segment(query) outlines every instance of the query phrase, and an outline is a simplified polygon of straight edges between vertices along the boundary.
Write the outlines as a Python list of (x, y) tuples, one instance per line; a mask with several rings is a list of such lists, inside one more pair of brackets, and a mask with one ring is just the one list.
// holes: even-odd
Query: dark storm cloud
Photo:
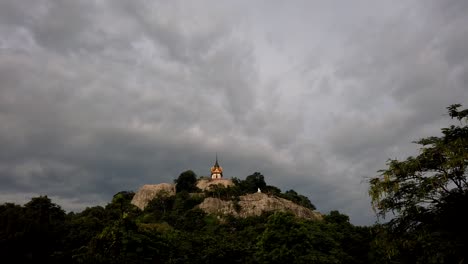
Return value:
[(35, 195), (47, 194), (67, 209), (79, 210), (85, 206), (108, 202), (112, 194), (122, 190), (135, 190), (142, 184), (172, 181), (183, 170), (192, 169), (200, 175), (207, 175), (216, 151), (228, 177), (244, 177), (256, 171), (263, 172), (268, 183), (286, 190), (291, 188), (309, 196), (318, 209), (324, 212), (336, 209), (350, 215), (353, 223), (368, 224), (373, 222), (367, 191), (366, 177), (374, 176), (388, 158), (404, 157), (417, 151), (409, 142), (420, 137), (435, 134), (445, 123), (444, 108), (467, 97), (468, 67), (466, 1), (416, 2), (387, 5), (373, 1), (357, 1), (352, 4), (307, 1), (290, 4), (263, 2), (230, 2), (208, 1), (203, 4), (173, 1), (167, 2), (101, 1), (1, 1), (0, 6), (0, 176), (0, 200), (22, 202)]

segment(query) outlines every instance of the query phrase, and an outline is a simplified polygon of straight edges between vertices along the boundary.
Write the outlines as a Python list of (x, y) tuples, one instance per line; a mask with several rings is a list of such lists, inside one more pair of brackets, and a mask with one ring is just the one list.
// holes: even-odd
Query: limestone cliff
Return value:
[(284, 212), (290, 212), (299, 217), (314, 220), (322, 220), (322, 215), (317, 212), (296, 204), (288, 200), (274, 196), (272, 196), (262, 193), (253, 193), (238, 197), (240, 200), (236, 202), (232, 201), (227, 201), (216, 198), (206, 198), (198, 207), (207, 213), (213, 214), (224, 215), (230, 214), (239, 217), (258, 216), (265, 212), (273, 212), (277, 211)]
[(212, 188), (213, 186), (220, 185), (221, 187), (225, 187), (234, 186), (234, 183), (229, 179), (217, 179), (213, 180), (209, 179), (200, 179), (199, 181), (198, 179), (196, 186), (203, 191)]
[(146, 207), (146, 205), (158, 195), (163, 195), (170, 196), (175, 195), (175, 185), (173, 184), (166, 183), (162, 183), (160, 184), (148, 185), (144, 185), (137, 191), (132, 200), (131, 203), (136, 206), (142, 210)]
[[(198, 207), (207, 213), (221, 215), (231, 215), (239, 217), (258, 216), (265, 212), (273, 212), (277, 211), (284, 212), (290, 212), (299, 217), (307, 219), (318, 220), (322, 220), (322, 215), (317, 212), (296, 204), (290, 201), (276, 196), (263, 193), (254, 193), (240, 196), (238, 201), (227, 200), (222, 200), (217, 198), (207, 197)], [(163, 195), (170, 196), (175, 195), (175, 184), (166, 183), (151, 185), (143, 185), (136, 193), (131, 202), (134, 205), (143, 210), (149, 202), (159, 195)], [(197, 187), (203, 190), (209, 189), (216, 185), (220, 185), (226, 187), (234, 185), (232, 181), (227, 179), (216, 180), (202, 179), (197, 182)]]

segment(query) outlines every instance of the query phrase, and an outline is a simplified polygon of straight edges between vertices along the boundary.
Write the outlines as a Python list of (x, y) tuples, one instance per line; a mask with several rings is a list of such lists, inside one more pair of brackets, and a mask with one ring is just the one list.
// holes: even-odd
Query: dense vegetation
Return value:
[[(321, 221), (304, 220), (287, 213), (272, 213), (250, 218), (220, 217), (208, 215), (195, 207), (209, 194), (235, 200), (236, 195), (254, 192), (261, 187), (268, 190), (262, 174), (256, 172), (243, 180), (235, 179), (236, 186), (228, 188), (215, 188), (213, 191), (198, 195), (187, 191), (200, 191), (195, 188), (193, 179), (197, 176), (191, 171), (183, 172), (175, 181), (182, 184), (175, 196), (160, 195), (151, 201), (143, 211), (130, 204), (134, 192), (121, 192), (116, 194), (108, 205), (88, 208), (79, 213), (66, 213), (46, 196), (36, 197), (23, 206), (7, 203), (0, 206), (0, 255), (14, 263), (218, 263), (367, 263), (371, 228), (353, 226), (346, 215), (333, 211)], [(291, 190), (283, 193), (276, 187), (270, 187), (274, 192), (291, 200), (313, 207), (309, 200)]]
[(0, 204), (0, 254), (3, 263), (466, 263), (468, 243), (468, 219), (464, 213), (468, 199), (466, 167), (468, 162), (468, 128), (466, 124), (468, 110), (458, 110), (459, 105), (448, 107), (450, 116), (459, 120), (460, 125), (444, 128), (442, 136), (422, 139), (417, 142), (423, 146), (419, 155), (402, 161), (390, 160), (387, 169), (381, 171), (381, 175), (370, 179), (370, 194), (376, 211), (380, 217), (392, 213), (390, 222), (367, 227), (353, 226), (347, 216), (335, 210), (324, 216), (324, 221), (305, 220), (286, 213), (272, 213), (250, 218), (219, 217), (205, 213), (196, 207), (206, 196), (216, 196), (222, 199), (236, 199), (239, 195), (256, 192), (258, 188), (265, 192), (285, 198), (309, 208), (316, 208), (307, 197), (290, 190), (283, 193), (279, 188), (267, 185), (263, 176), (257, 172), (248, 176), (244, 180), (234, 179), (235, 187), (217, 188), (202, 195), (195, 185), (196, 175), (191, 171), (183, 172), (175, 181), (178, 186), (176, 196), (158, 196), (142, 211), (130, 204), (134, 192), (119, 192), (106, 207), (97, 206), (88, 208), (79, 213), (67, 213), (45, 196), (36, 197), (22, 206), (10, 203)]

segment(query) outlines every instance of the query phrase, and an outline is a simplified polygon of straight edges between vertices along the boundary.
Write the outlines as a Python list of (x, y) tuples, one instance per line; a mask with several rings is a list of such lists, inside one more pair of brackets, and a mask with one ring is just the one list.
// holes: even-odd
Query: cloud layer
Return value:
[(468, 5), (466, 1), (412, 1), (388, 4), (374, 1), (298, 1), (293, 3), (262, 1), (208, 1), (204, 2), (168, 1), (5, 1), (0, 3), (0, 202), (22, 202), (37, 194), (47, 194), (68, 210), (79, 210), (86, 206), (106, 203), (119, 190), (135, 190), (142, 184), (173, 181), (185, 169), (192, 169), (199, 175), (207, 175), (216, 151), (228, 177), (244, 177), (256, 171), (263, 172), (268, 183), (286, 190), (292, 188), (308, 196), (320, 211), (338, 210), (349, 215), (354, 224), (370, 224), (375, 221), (367, 194), (366, 177), (374, 176), (388, 158), (401, 158), (417, 153), (417, 146), (410, 144), (412, 140), (437, 133), (447, 122), (445, 107), (454, 103), (467, 103), (468, 91)]

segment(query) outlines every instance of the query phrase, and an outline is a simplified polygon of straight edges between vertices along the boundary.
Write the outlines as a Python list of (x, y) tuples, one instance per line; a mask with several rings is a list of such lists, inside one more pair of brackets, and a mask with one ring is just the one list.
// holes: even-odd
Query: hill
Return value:
[(242, 217), (244, 218), (254, 216), (258, 216), (268, 212), (287, 212), (291, 213), (297, 217), (313, 220), (322, 220), (322, 215), (317, 212), (296, 204), (288, 200), (273, 195), (269, 195), (262, 193), (254, 193), (240, 196), (238, 201), (232, 200), (227, 201), (217, 198), (207, 197), (202, 203), (197, 206), (206, 213), (224, 216), (227, 215), (232, 215), (236, 217)]
[[(198, 208), (209, 214), (213, 214), (221, 217), (231, 215), (237, 217), (244, 217), (259, 216), (264, 213), (283, 212), (287, 212), (291, 213), (297, 217), (314, 220), (322, 220), (322, 215), (317, 212), (274, 194), (258, 193), (258, 188), (256, 193), (246, 193), (243, 195), (235, 195), (244, 192), (240, 191), (234, 193), (231, 188), (236, 188), (236, 184), (231, 179), (218, 179), (214, 180), (208, 179), (200, 179), (196, 181), (195, 185), (201, 193), (199, 193), (203, 200), (196, 208)], [(176, 184), (161, 183), (160, 184), (144, 185), (135, 193), (131, 203), (142, 210), (154, 199), (159, 199), (163, 200), (169, 197), (176, 195)], [(222, 192), (231, 194), (227, 195), (228, 199), (223, 199), (209, 196), (216, 196), (221, 197)], [(191, 193), (191, 195), (196, 195), (196, 193)]]

